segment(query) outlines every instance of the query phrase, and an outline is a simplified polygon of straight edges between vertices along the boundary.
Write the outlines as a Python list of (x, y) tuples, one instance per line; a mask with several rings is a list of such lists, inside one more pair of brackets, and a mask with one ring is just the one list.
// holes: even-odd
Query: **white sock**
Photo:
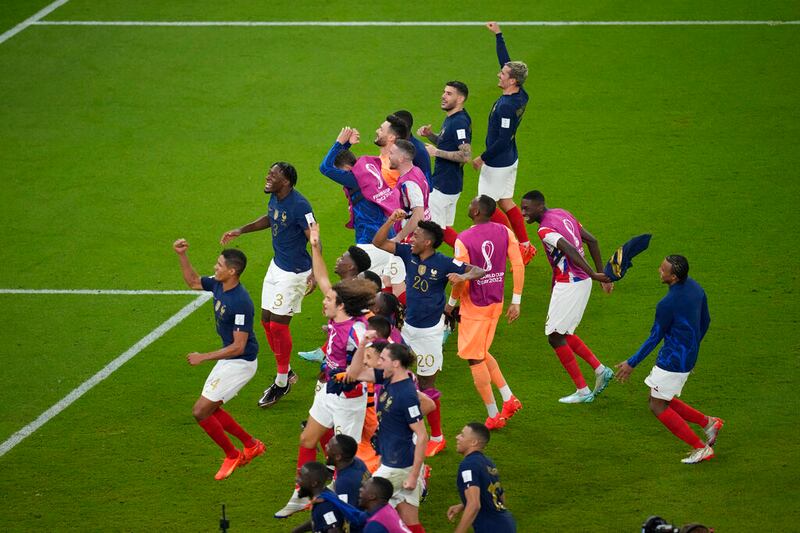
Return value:
[(596, 375), (599, 375), (605, 371), (606, 367), (602, 364), (600, 364), (594, 371)]
[(499, 391), (501, 395), (504, 402), (506, 402), (510, 400), (513, 395), (511, 390), (508, 386), (507, 384), (499, 389)]
[(429, 439), (429, 441), (434, 442), (440, 442), (444, 439), (443, 435), (438, 435), (440, 436), (431, 436)]
[(582, 397), (591, 393), (591, 391), (588, 386), (577, 390), (578, 394), (580, 394)]
[(499, 414), (498, 407), (497, 409), (496, 403), (491, 403), (493, 404), (486, 404), (486, 408), (489, 416), (491, 418), (493, 418)]
[(275, 380), (275, 384), (279, 386), (280, 387), (286, 387), (288, 383), (288, 373), (278, 373), (276, 376)]

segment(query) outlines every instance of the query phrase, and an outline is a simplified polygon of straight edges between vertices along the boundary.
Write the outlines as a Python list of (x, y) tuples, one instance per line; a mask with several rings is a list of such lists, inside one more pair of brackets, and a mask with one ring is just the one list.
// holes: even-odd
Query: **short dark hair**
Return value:
[(409, 348), (405, 345), (397, 343), (391, 343), (386, 346), (384, 350), (388, 350), (390, 359), (394, 361), (399, 361), (402, 367), (408, 369), (413, 364), (415, 357)]
[(394, 488), (392, 483), (387, 479), (378, 476), (370, 478), (376, 490), (376, 495), (380, 500), (388, 502), (391, 498), (394, 492)]
[(357, 454), (358, 443), (351, 436), (341, 433), (334, 436), (334, 437), (341, 450), (343, 458), (346, 460), (352, 459)]
[(394, 111), (393, 115), (398, 117), (405, 122), (407, 126), (409, 131), (409, 136), (406, 138), (410, 137), (413, 124), (413, 115), (409, 111), (405, 110), (399, 110), (395, 112)]
[(386, 119), (390, 124), (389, 128), (392, 133), (399, 139), (407, 139), (409, 135), (410, 128), (404, 120), (396, 115), (392, 114), (387, 116)]
[(469, 91), (467, 85), (460, 81), (455, 80), (451, 81), (447, 81), (446, 86), (452, 87), (457, 90), (460, 94), (464, 96), (465, 100), (468, 98)]
[(413, 160), (416, 154), (416, 149), (410, 141), (406, 139), (397, 139), (395, 142), (395, 146), (400, 150), (406, 154), (408, 158)]
[(224, 249), (221, 253), (227, 266), (234, 269), (238, 277), (241, 276), (245, 269), (247, 264), (247, 259), (245, 255), (241, 250), (235, 249)]
[(544, 195), (538, 190), (532, 190), (525, 194), (523, 197), (524, 200), (534, 201), (544, 203), (545, 199)]
[(372, 282), (364, 279), (355, 278), (338, 282), (332, 287), (336, 294), (336, 305), (343, 304), (345, 313), (351, 317), (356, 317), (364, 315), (373, 302), (375, 295), (375, 291)]
[(483, 424), (479, 422), (472, 422), (467, 424), (467, 428), (468, 426), (478, 438), (482, 442), (484, 446), (489, 442), (490, 438), (490, 432), (487, 427)]
[(290, 182), (293, 187), (296, 185), (298, 178), (297, 173), (295, 168), (292, 164), (283, 161), (279, 161), (272, 164), (270, 168), (274, 166), (278, 167), (285, 178)]
[(326, 465), (316, 461), (311, 461), (304, 464), (301, 468), (307, 470), (310, 476), (312, 481), (316, 481), (321, 485), (325, 484), (330, 474), (330, 472)]
[(355, 165), (357, 160), (356, 156), (352, 151), (348, 150), (342, 150), (335, 156), (334, 161), (334, 166), (339, 169), (341, 169), (345, 166), (349, 166), (351, 167)]
[(676, 254), (666, 256), (666, 261), (669, 262), (672, 268), (672, 273), (682, 282), (686, 280), (688, 276), (689, 268), (688, 260), (684, 256)]
[(393, 293), (387, 292), (379, 292), (380, 299), (376, 295), (376, 304), (378, 301), (379, 310), (378, 308), (377, 314), (383, 316), (393, 322), (398, 329), (402, 328), (404, 317), (404, 310), (402, 305), (398, 298)]
[(353, 245), (348, 248), (348, 253), (353, 261), (357, 269), (357, 272), (360, 273), (365, 271), (370, 268), (371, 264), (371, 260), (367, 252), (363, 249), (357, 246)]
[(491, 217), (496, 210), (497, 205), (496, 201), (492, 198), (486, 195), (480, 195), (477, 199), (479, 210), (481, 214), (487, 217)]
[(377, 340), (373, 342), (372, 343), (372, 348), (378, 352), (379, 353), (383, 351), (383, 349), (391, 343), (385, 340)]
[(390, 335), (391, 331), (391, 324), (387, 318), (383, 316), (379, 315), (374, 315), (368, 319), (369, 328), (376, 331), (379, 338), (388, 339)]
[(418, 224), (418, 228), (422, 229), (423, 231), (427, 232), (433, 242), (432, 243), (434, 249), (438, 248), (442, 244), (444, 236), (444, 232), (442, 228), (436, 222), (430, 221), (420, 221)]

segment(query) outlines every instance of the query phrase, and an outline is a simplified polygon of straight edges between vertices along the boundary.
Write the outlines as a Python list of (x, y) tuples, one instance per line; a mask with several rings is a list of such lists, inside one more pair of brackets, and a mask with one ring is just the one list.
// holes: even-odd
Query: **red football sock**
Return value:
[(405, 291), (399, 295), (397, 295), (398, 299), (398, 300), (404, 307), (406, 304), (406, 291)]
[(290, 358), (292, 350), (292, 339), (288, 324), (281, 324), (273, 321), (269, 323), (274, 344), (273, 348), (277, 365), (277, 373), (282, 374), (288, 373), (290, 366)]
[(694, 448), (703, 448), (704, 445), (700, 438), (694, 433), (682, 417), (670, 407), (667, 407), (657, 418), (676, 436)]
[(493, 222), (501, 224), (509, 228), (512, 228), (511, 224), (507, 216), (501, 209), (497, 208), (493, 214), (490, 219)]
[(702, 413), (693, 408), (676, 397), (674, 397), (670, 402), (670, 408), (676, 412), (680, 417), (687, 421), (700, 425), (701, 427), (705, 427), (708, 423), (708, 417)]
[(298, 471), (304, 465), (308, 462), (316, 461), (317, 453), (316, 448), (306, 448), (302, 446), (299, 446), (298, 451), (297, 467)]
[(273, 351), (274, 352), (272, 335), (271, 328), (270, 326), (271, 322), (262, 320), (261, 322), (264, 329), (267, 341), (270, 347)]
[(417, 523), (419, 524), (407, 525), (409, 524), (406, 525), (409, 530), (413, 533), (425, 533), (425, 530), (421, 523)]
[(220, 423), (225, 431), (240, 440), (244, 446), (251, 447), (255, 445), (255, 439), (236, 422), (234, 418), (220, 407), (215, 411), (213, 415)]
[(458, 234), (451, 226), (447, 226), (444, 230), (444, 242), (448, 244), (449, 246), (454, 247)]
[(441, 408), (440, 399), (436, 398), (434, 401), (436, 408), (427, 415), (427, 420), (430, 426), (431, 430), (431, 437), (437, 437), (442, 436), (441, 415)]
[(238, 456), (239, 452), (225, 433), (222, 425), (216, 417), (212, 415), (201, 421), (197, 422), (205, 431), (223, 450), (227, 458), (234, 459)]
[(327, 444), (334, 435), (334, 433), (333, 429), (328, 429), (324, 435), (320, 438), (320, 446), (324, 455)]
[(511, 226), (519, 242), (523, 244), (530, 242), (526, 229), (524, 219), (518, 206), (515, 205), (511, 210), (505, 211)]
[(586, 383), (583, 376), (580, 371), (572, 350), (569, 345), (565, 345), (554, 348), (556, 354), (578, 389), (586, 388)]
[(593, 353), (577, 335), (566, 335), (565, 337), (568, 344), (575, 354), (579, 356), (592, 366), (593, 370), (597, 368), (602, 364)]

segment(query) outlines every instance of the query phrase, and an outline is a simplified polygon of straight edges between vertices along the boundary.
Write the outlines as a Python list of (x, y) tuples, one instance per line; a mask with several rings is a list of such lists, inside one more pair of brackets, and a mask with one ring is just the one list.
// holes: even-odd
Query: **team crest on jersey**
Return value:
[(226, 311), (226, 307), (224, 305), (220, 307), (218, 311), (221, 318), (223, 316)]
[(422, 265), (422, 264), (418, 266), (418, 273), (421, 277), (422, 276), (426, 273), (427, 268), (426, 265)]
[(281, 213), (281, 221), (285, 223), (287, 219), (287, 214), (285, 211)]
[(436, 278), (438, 274), (438, 270), (436, 269), (431, 269), (431, 278)]
[(387, 391), (383, 391), (379, 397), (379, 401), (383, 404), (386, 400), (388, 396), (388, 392)]
[(277, 220), (279, 216), (279, 213), (276, 209), (273, 213), (273, 219), (276, 220)]

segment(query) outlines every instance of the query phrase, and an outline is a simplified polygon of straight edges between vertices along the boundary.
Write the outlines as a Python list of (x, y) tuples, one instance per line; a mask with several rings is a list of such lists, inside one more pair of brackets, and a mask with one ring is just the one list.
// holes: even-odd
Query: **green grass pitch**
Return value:
[[(503, 26), (511, 56), (528, 62), (530, 103), (518, 135), (520, 162), (517, 197), (533, 187), (544, 191), (550, 206), (568, 208), (596, 235), (606, 256), (633, 234), (651, 232), (652, 245), (610, 297), (596, 287), (578, 332), (606, 365), (626, 359), (648, 335), (656, 302), (665, 294), (655, 271), (663, 255), (683, 252), (709, 297), (712, 324), (683, 399), (726, 422), (712, 461), (690, 468), (678, 462), (686, 447), (657, 422), (647, 409), (646, 360), (626, 386), (614, 383), (594, 405), (564, 406), (555, 400), (573, 387), (542, 335), (550, 284), (545, 258), (537, 257), (528, 269), (520, 321), (501, 325), (492, 350), (525, 408), (491, 440), (487, 453), (496, 460), (520, 531), (635, 531), (648, 515), (659, 514), (677, 523), (700, 521), (723, 531), (789, 531), (797, 529), (798, 428), (798, 257), (793, 251), (800, 188), (800, 25), (722, 25), (718, 26)], [(445, 80), (460, 79), (469, 85), (475, 152), (482, 150), (489, 107), (498, 96), (493, 37), (482, 27), (115, 27), (34, 25), (0, 44), (0, 159), (3, 288), (183, 289), (172, 240), (185, 236), (197, 270), (210, 274), (222, 233), (264, 212), (263, 177), (271, 161), (288, 160), (299, 168), (298, 188), (316, 208), (329, 262), (351, 241), (341, 189), (317, 173), (317, 165), (344, 124), (362, 130), (360, 153), (376, 153), (371, 134), (386, 114), (402, 107), (412, 111), (417, 125), (443, 121), (437, 102)], [(274, 360), (260, 331), (260, 372), (228, 409), (269, 448), (267, 454), (221, 483), (212, 478), (222, 454), (191, 418), (191, 407), (211, 366), (188, 367), (185, 353), (217, 347), (210, 308), (196, 311), (0, 459), (0, 529), (7, 531), (213, 531), (224, 502), (234, 531), (289, 531), (302, 518), (272, 519), (291, 493), (300, 423), (312, 401), (314, 366), (293, 358), (300, 380), (291, 395), (269, 410), (257, 410), (255, 401), (274, 374)], [(0, 442), (5, 440), (192, 300), (190, 296), (2, 295)], [(492, 11), (486, 3), (409, 4), (357, 2), (142, 2), (71, 0), (44, 20), (334, 20), (478, 21), (489, 20), (799, 20), (797, 2), (619, 2), (510, 2)], [(444, 512), (457, 498), (455, 435), (466, 422), (485, 419), (484, 409), (450, 339), (440, 379), (447, 451), (432, 459), (431, 495), (419, 512), (428, 532), (452, 531)], [(266, 231), (235, 240), (251, 261), (243, 280), (257, 304), (271, 246)], [(292, 323), (295, 352), (321, 344), (321, 296), (315, 292)], [(50, 2), (10, 0), (0, 10), (0, 33), (20, 23)], [(468, 168), (457, 218), (464, 228), (466, 204), (476, 191), (477, 174)]]

